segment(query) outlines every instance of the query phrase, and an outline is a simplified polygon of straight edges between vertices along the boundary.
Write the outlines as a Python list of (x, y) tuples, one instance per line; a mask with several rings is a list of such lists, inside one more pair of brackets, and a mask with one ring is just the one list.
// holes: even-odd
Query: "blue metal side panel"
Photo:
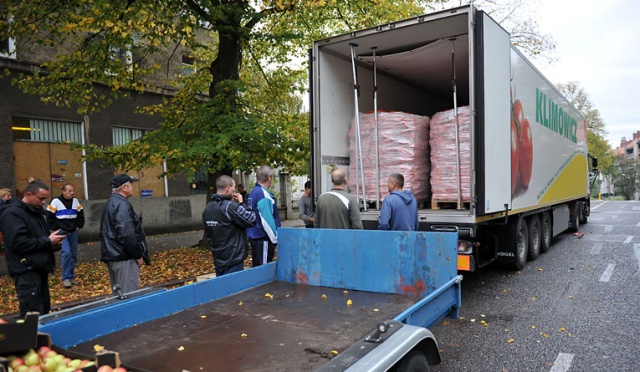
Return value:
[(446, 316), (457, 319), (459, 316), (459, 312), (461, 304), (461, 285), (462, 277), (461, 275), (454, 278), (447, 283), (400, 314), (393, 320), (395, 320), (411, 325), (429, 328), (437, 323)]
[(154, 292), (147, 295), (124, 300), (120, 302), (54, 320), (40, 325), (39, 331), (50, 334), (52, 338), (53, 343), (60, 347), (67, 348), (80, 343), (127, 328), (175, 313), (198, 305), (241, 292), (250, 288), (273, 281), (275, 277), (276, 262), (259, 267), (180, 287), (166, 291)]
[(457, 275), (457, 234), (442, 232), (409, 232), (354, 230), (308, 229), (282, 228), (279, 232), (277, 279), (281, 281), (338, 288), (386, 293), (394, 293), (424, 296), (441, 287)]

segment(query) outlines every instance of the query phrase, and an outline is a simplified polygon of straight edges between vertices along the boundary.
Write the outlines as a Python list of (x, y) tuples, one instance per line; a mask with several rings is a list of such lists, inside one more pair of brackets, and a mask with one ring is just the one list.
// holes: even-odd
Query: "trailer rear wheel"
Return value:
[(498, 261), (504, 268), (519, 270), (523, 269), (526, 265), (528, 253), (528, 238), (529, 234), (526, 220), (521, 216), (514, 216), (509, 222), (507, 226), (503, 229), (499, 235), (500, 244)]
[(588, 216), (587, 218), (586, 207), (587, 209), (586, 203), (581, 203), (583, 202), (577, 204), (579, 204), (579, 220), (580, 224), (586, 224)]
[(424, 353), (420, 352), (420, 350), (414, 349), (404, 356), (392, 370), (395, 372), (429, 372), (429, 365), (426, 357)]
[(529, 242), (528, 257), (530, 261), (537, 259), (540, 253), (541, 247), (541, 236), (540, 221), (537, 215), (533, 215), (528, 218), (528, 238)]
[(548, 212), (542, 212), (540, 215), (540, 220), (541, 240), (540, 249), (542, 253), (546, 252), (551, 248), (552, 232), (551, 221)]

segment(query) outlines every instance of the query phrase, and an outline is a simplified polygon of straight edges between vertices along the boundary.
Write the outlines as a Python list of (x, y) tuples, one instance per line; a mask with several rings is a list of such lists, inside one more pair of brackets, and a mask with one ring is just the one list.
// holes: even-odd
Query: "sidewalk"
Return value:
[[(203, 237), (203, 230), (196, 230), (184, 232), (147, 236), (146, 239), (150, 254), (169, 250), (183, 246), (194, 246), (198, 244)], [(99, 261), (100, 257), (101, 243), (99, 241), (78, 244), (78, 263), (86, 262)], [(304, 223), (299, 220), (290, 220), (282, 221), (282, 227), (304, 227)], [(4, 256), (0, 256), (0, 275), (7, 275), (7, 267)], [(56, 260), (56, 267), (60, 267), (61, 257), (61, 251), (55, 252)]]

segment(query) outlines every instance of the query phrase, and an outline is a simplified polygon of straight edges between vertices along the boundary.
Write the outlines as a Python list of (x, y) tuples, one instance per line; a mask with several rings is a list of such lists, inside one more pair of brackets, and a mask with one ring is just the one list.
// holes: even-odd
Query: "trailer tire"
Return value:
[(429, 366), (426, 355), (419, 350), (415, 349), (411, 351), (400, 360), (393, 369), (394, 372), (429, 372)]
[(580, 222), (580, 205), (577, 201), (570, 206), (570, 214), (569, 229), (568, 227), (569, 232), (576, 232), (579, 230)]
[(497, 262), (504, 268), (512, 270), (522, 270), (526, 265), (528, 254), (528, 238), (529, 234), (526, 221), (522, 216), (514, 216), (509, 222), (499, 235), (500, 244), (499, 251), (499, 256)]
[(550, 248), (551, 246), (552, 234), (552, 229), (550, 217), (548, 212), (542, 212), (540, 215), (540, 222), (541, 238), (540, 251), (545, 254)]
[(541, 236), (540, 221), (538, 215), (533, 215), (528, 218), (528, 236), (529, 244), (528, 255), (528, 259), (532, 261), (535, 260), (539, 257), (541, 249)]
[(586, 220), (588, 219), (586, 211), (587, 206), (586, 203), (580, 202), (579, 205), (579, 220), (580, 224), (585, 224), (589, 221)]

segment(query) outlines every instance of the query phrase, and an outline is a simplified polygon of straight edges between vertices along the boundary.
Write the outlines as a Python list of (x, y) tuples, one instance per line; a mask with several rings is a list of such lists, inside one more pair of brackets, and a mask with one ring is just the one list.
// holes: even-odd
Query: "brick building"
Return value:
[[(0, 41), (0, 71), (7, 72), (0, 75), (0, 187), (6, 187), (16, 191), (18, 198), (30, 179), (40, 179), (51, 187), (52, 196), (59, 195), (60, 186), (69, 181), (76, 186), (76, 197), (82, 199), (89, 216), (88, 230), (97, 229), (101, 207), (110, 194), (109, 183), (116, 170), (105, 166), (99, 161), (81, 162), (82, 149), (71, 149), (70, 144), (94, 144), (106, 146), (126, 144), (159, 127), (160, 118), (136, 113), (136, 107), (159, 103), (170, 94), (172, 90), (153, 90), (115, 101), (112, 105), (96, 114), (88, 115), (79, 115), (74, 108), (61, 107), (43, 103), (40, 96), (25, 94), (11, 82), (21, 73), (42, 72), (40, 66), (56, 51), (47, 47), (22, 45), (19, 40), (6, 39)], [(163, 171), (163, 163), (158, 166), (138, 172), (128, 172), (141, 180), (131, 201), (137, 209), (141, 206), (154, 211), (146, 226), (151, 222), (150, 230), (166, 231), (177, 230), (199, 226), (199, 212), (204, 206), (204, 198), (187, 181), (185, 176), (178, 175), (172, 178), (158, 177)], [(175, 74), (190, 73), (194, 66), (194, 60), (187, 51), (177, 47), (177, 51), (165, 56), (146, 56), (144, 63), (161, 63), (163, 67), (147, 80), (155, 85)], [(130, 51), (116, 51), (116, 58), (121, 58), (124, 64), (141, 58)], [(182, 203), (181, 208), (173, 208), (179, 212), (164, 210), (170, 205), (174, 206)], [(95, 231), (86, 233), (96, 236)]]

